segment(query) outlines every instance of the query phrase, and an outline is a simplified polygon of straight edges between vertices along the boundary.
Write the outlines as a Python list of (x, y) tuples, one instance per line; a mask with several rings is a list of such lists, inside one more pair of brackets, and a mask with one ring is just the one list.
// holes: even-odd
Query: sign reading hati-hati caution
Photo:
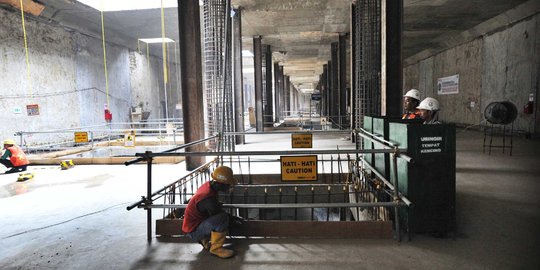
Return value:
[(74, 136), (75, 143), (83, 143), (88, 142), (88, 132), (76, 132), (75, 131)]
[(317, 181), (317, 155), (311, 156), (280, 156), (281, 166), (281, 177), (282, 181)]
[(291, 134), (292, 149), (293, 148), (312, 148), (312, 134), (306, 133), (302, 134)]

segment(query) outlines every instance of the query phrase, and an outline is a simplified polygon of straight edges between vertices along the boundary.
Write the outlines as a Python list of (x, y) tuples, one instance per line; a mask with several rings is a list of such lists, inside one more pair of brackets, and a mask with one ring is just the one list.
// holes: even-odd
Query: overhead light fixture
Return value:
[(242, 50), (242, 56), (245, 57), (253, 57), (254, 55), (251, 51), (247, 50)]
[[(161, 0), (104, 0), (77, 0), (77, 1), (93, 8), (97, 10), (106, 12), (111, 11), (119, 11), (136, 10), (153, 9), (157, 9), (161, 8)], [(163, 0), (163, 8), (176, 8), (178, 3), (177, 0)]]
[(175, 41), (169, 38), (146, 38), (144, 39), (138, 39), (142, 42), (149, 43), (174, 43)]

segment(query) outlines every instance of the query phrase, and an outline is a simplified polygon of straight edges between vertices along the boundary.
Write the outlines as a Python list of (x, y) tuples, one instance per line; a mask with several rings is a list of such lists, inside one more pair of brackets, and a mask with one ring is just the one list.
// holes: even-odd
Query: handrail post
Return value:
[[(395, 202), (399, 202), (399, 191), (398, 182), (397, 161), (397, 156), (399, 155), (399, 151), (397, 147), (395, 152), (391, 154), (393, 163), (393, 169), (394, 167), (393, 174), (394, 178), (393, 185), (394, 185), (393, 200)], [(395, 223), (396, 237), (399, 243), (400, 241), (401, 243), (400, 225), (399, 218), (399, 206), (398, 204), (394, 207), (395, 217)]]
[[(151, 151), (146, 151), (145, 154), (146, 154), (147, 166), (147, 195), (146, 199), (145, 206), (151, 205), (152, 203), (152, 161), (153, 159), (148, 155), (152, 153)], [(147, 238), (148, 244), (151, 244), (152, 240), (152, 209), (150, 208), (146, 208), (147, 214)]]

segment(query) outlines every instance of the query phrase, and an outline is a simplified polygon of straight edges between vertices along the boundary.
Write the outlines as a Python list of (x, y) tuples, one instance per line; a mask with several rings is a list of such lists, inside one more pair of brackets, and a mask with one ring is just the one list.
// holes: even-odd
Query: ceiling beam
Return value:
[[(35, 2), (31, 0), (22, 0), (24, 8), (24, 11), (31, 14), (35, 16), (39, 16), (45, 8), (46, 7), (42, 5)], [(6, 4), (16, 8), (20, 10), (21, 9), (20, 0), (0, 0), (0, 4)]]

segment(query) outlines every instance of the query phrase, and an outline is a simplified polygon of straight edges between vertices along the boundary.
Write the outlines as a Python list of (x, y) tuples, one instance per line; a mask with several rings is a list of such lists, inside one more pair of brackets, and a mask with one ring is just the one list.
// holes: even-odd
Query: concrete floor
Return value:
[[(166, 242), (155, 239), (151, 245), (146, 244), (146, 212), (138, 209), (125, 211), (126, 205), (139, 199), (145, 192), (145, 166), (138, 165), (127, 167), (119, 165), (81, 165), (63, 172), (56, 167), (35, 166), (30, 168), (37, 176), (28, 183), (14, 183), (17, 175), (0, 175), (0, 269), (312, 269), (329, 269), (337, 267), (341, 269), (540, 269), (540, 158), (537, 153), (540, 149), (540, 141), (514, 139), (514, 156), (503, 155), (499, 150), (490, 156), (482, 153), (482, 134), (474, 131), (459, 131), (457, 135), (457, 219), (458, 229), (456, 239), (435, 238), (428, 235), (415, 235), (412, 241), (336, 239), (256, 239), (234, 238), (230, 242), (239, 255), (226, 261), (211, 256), (198, 245), (184, 241)], [(155, 190), (186, 174), (183, 164), (171, 165), (156, 165), (154, 170)], [(333, 142), (344, 144), (338, 135)], [(155, 210), (154, 217), (158, 217), (161, 211)]]

